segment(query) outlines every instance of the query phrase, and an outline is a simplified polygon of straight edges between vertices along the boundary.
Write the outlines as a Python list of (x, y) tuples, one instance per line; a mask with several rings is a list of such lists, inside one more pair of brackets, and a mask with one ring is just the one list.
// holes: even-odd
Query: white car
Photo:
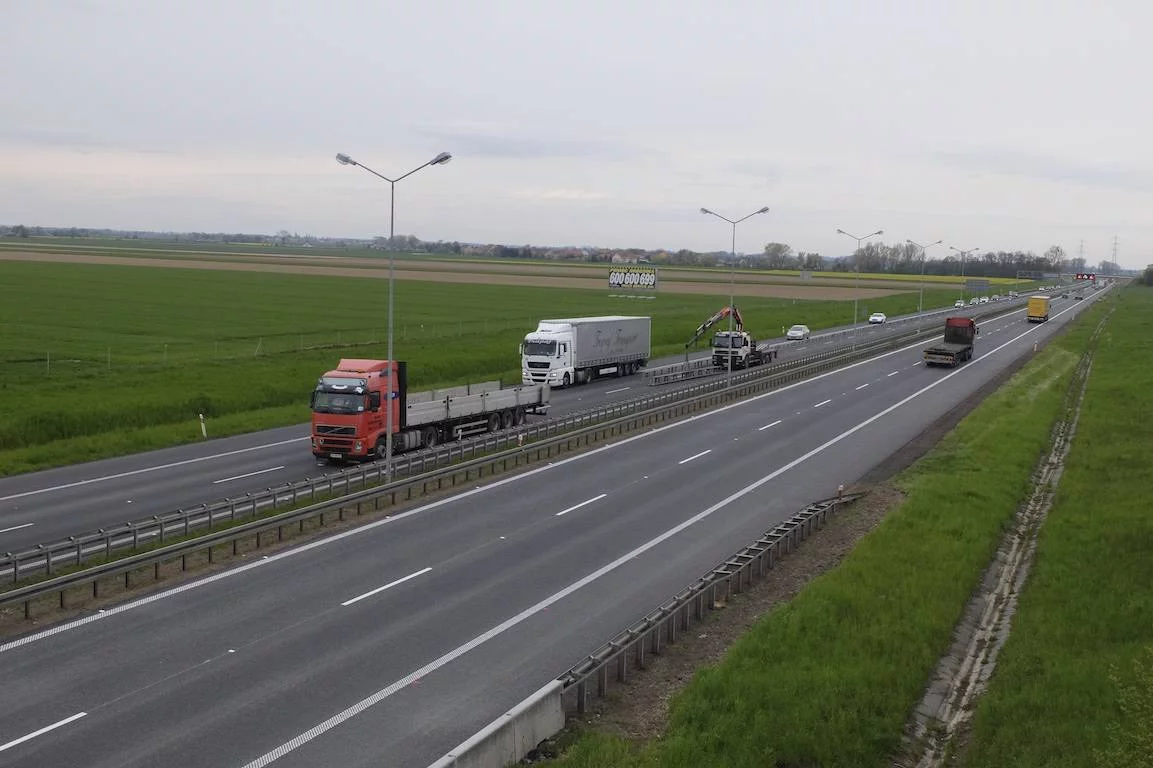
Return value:
[(868, 322), (871, 324), (884, 324), (887, 319), (886, 315), (883, 313), (877, 312), (869, 315)]
[(811, 332), (808, 326), (800, 324), (789, 327), (786, 336), (787, 340), (806, 340), (810, 338)]
[(980, 303), (978, 297), (972, 297), (969, 302), (969, 306), (977, 305)]
[(984, 296), (980, 297), (980, 304), (985, 304), (989, 303), (989, 297), (988, 296)]
[(966, 306), (964, 300), (959, 299), (954, 303), (954, 307), (957, 308), (963, 308)]

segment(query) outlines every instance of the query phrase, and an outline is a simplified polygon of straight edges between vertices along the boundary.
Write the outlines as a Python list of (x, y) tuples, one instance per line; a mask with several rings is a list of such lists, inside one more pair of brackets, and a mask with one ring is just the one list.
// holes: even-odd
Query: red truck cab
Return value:
[(393, 409), (393, 432), (401, 428), (402, 412), (400, 408), (405, 390), (406, 371), (404, 362), (358, 359), (341, 359), (338, 368), (321, 375), (311, 397), (311, 428), (312, 452), (318, 458), (338, 460), (365, 458), (371, 456), (384, 457), (386, 449), (387, 413), (381, 403), (388, 401)]

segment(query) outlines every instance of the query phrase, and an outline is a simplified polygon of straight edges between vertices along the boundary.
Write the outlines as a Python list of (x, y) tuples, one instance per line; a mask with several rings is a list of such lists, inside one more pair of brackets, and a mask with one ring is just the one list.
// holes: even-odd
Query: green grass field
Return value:
[[(1153, 516), (1148, 494), (1153, 484), (1153, 424), (1148, 417), (1153, 403), (1153, 372), (1147, 347), (1153, 334), (1153, 290), (1136, 286), (1125, 290), (1095, 357), (1080, 421), (1053, 507), (1041, 531), (1034, 567), (989, 689), (978, 706), (973, 733), (973, 747), (963, 765), (975, 767), (1153, 766), (1153, 637)], [(1097, 755), (1110, 749), (1109, 728), (1113, 724), (1136, 739), (1144, 739), (1143, 748)], [(1135, 693), (1128, 715), (1121, 710), (1122, 692)], [(1147, 666), (1143, 675), (1134, 667), (1137, 661)]]
[[(853, 767), (888, 766), (900, 747), (903, 727), (943, 652), (949, 648), (954, 627), (1022, 499), (1027, 495), (1033, 470), (1050, 445), (1052, 425), (1059, 414), (1066, 385), (1102, 309), (1094, 308), (1068, 334), (1055, 341), (963, 421), (933, 451), (896, 479), (907, 498), (856, 546), (840, 566), (809, 583), (797, 598), (766, 616), (732, 648), (718, 666), (700, 671), (687, 688), (673, 700), (667, 736), (642, 748), (599, 733), (578, 740), (562, 764), (576, 768), (635, 766), (697, 767), (790, 766)], [(989, 764), (1017, 765), (1011, 760)]]
[[(384, 357), (386, 330), (386, 282), (350, 278), (0, 261), (0, 475), (198, 440), (197, 414), (206, 413), (211, 435), (216, 436), (308, 421), (307, 399), (316, 378), (344, 356)], [(518, 343), (541, 317), (604, 314), (652, 314), (654, 355), (677, 354), (698, 324), (726, 303), (726, 297), (667, 295), (645, 302), (608, 298), (608, 291), (553, 289), (399, 281), (396, 288), (395, 339), (397, 358), (409, 361), (412, 386), (419, 389), (488, 379), (519, 380)], [(818, 329), (850, 321), (852, 303), (750, 298), (740, 304), (748, 328), (760, 337), (772, 337), (797, 321)], [(916, 292), (861, 302), (861, 310), (902, 314), (916, 309)], [(926, 290), (926, 307), (950, 303), (952, 291)]]

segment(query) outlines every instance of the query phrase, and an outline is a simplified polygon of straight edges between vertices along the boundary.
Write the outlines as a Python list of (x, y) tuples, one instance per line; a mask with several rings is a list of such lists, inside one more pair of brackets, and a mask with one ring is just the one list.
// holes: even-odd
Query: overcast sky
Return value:
[(1123, 266), (1153, 262), (1153, 45), (1153, 4), (1146, 0), (795, 1), (562, 0), (16, 0), (5, 5), (0, 35), (0, 223), (357, 236), (388, 234), (388, 184), (332, 158), (341, 151), (389, 176), (400, 175), (442, 151), (453, 152), (453, 162), (421, 171), (397, 185), (397, 232), (422, 238), (515, 244), (728, 249), (728, 225), (698, 212), (703, 205), (734, 219), (767, 204), (772, 211), (739, 225), (737, 250), (755, 251), (771, 240), (834, 256), (854, 249), (836, 228), (860, 234), (883, 228), (888, 242), (938, 240), (961, 248), (1042, 250), (1057, 243), (1076, 256), (1081, 239), (1090, 263), (1110, 257), (1115, 234)]

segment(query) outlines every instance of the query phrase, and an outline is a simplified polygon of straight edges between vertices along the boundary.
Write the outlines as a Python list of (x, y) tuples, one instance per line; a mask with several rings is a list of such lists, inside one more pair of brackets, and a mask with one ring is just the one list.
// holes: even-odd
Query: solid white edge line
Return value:
[[(547, 471), (609, 451), (672, 429), (683, 427), (701, 419), (709, 418), (812, 383), (922, 346), (924, 342), (918, 342), (860, 361), (748, 398), (698, 414), (677, 422), (658, 427), (592, 450), (543, 465), (537, 468), (441, 499), (422, 506), (269, 556), (214, 575), (130, 602), (5, 643), (0, 645), (0, 653), (8, 652), (24, 645), (101, 620), (241, 574), (251, 569), (265, 566), (283, 559), (296, 556), (317, 548), (341, 541), (345, 538), (364, 534), (375, 529), (470, 497)], [(1003, 344), (998, 350), (1035, 331), (1048, 327), (1047, 323), (1032, 326), (1029, 330)], [(957, 374), (969, 368), (964, 367), (952, 372)], [(1051, 317), (1052, 319), (1069, 310), (1065, 310)], [(974, 360), (978, 362), (992, 352)]]
[(608, 493), (601, 493), (601, 494), (559, 512), (554, 515), (556, 516), (561, 516), (595, 502), (606, 497)]
[(831, 399), (827, 399), (813, 406), (813, 408), (818, 408), (828, 404), (832, 402), (832, 400)]
[(408, 575), (365, 593), (341, 603), (341, 606), (346, 607), (355, 603), (415, 578), (424, 574), (432, 570), (432, 567), (426, 567), (421, 570)]
[(212, 484), (218, 484), (235, 480), (242, 479), (270, 472), (280, 470), (285, 468), (283, 465), (255, 471), (244, 474), (213, 481)]
[(779, 424), (782, 423), (782, 420), (777, 420), (775, 421), (758, 428), (758, 431), (763, 431)]
[[(396, 693), (416, 681), (435, 671), (595, 581), (720, 510), (843, 440), (959, 374), (970, 369), (966, 367), (954, 370), (765, 476), (600, 568), (478, 636), (322, 722), (246, 765), (242, 768), (262, 768)], [(1038, 328), (1033, 328), (974, 360), (985, 359)]]
[(0, 745), (0, 752), (4, 751), (51, 731), (77, 720), (87, 715), (87, 712), (80, 712), (67, 718), (57, 722), (2, 745)]
[(631, 389), (631, 387), (625, 387), (606, 391), (605, 394), (613, 394), (625, 391)]
[(8, 528), (0, 529), (0, 534), (21, 529), (33, 526), (36, 524), (34, 523), (27, 523), (23, 524), (14, 526)]
[(708, 449), (689, 457), (678, 462), (679, 465), (683, 465), (696, 459), (711, 453), (712, 449)]
[(68, 489), (145, 473), (178, 467), (187, 465), (279, 446), (311, 439), (308, 437), (302, 437), (235, 450), (161, 465), (78, 481), (0, 497), (0, 501), (7, 501), (50, 492)]

